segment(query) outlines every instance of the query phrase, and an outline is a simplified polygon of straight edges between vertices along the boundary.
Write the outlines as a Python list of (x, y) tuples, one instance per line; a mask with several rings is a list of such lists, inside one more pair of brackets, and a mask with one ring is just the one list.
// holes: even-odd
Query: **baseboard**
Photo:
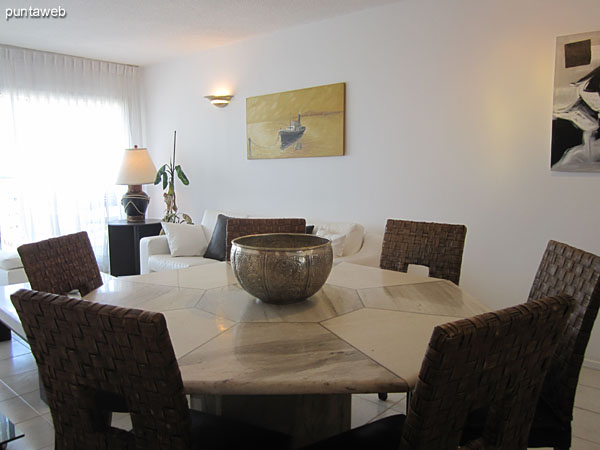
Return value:
[(597, 370), (600, 370), (600, 361), (587, 359), (584, 359), (583, 366), (589, 368)]

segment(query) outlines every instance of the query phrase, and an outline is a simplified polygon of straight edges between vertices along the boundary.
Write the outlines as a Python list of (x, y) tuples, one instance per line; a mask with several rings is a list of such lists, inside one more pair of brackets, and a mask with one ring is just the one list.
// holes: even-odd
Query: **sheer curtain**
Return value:
[(0, 244), (2, 249), (14, 249), (20, 244), (84, 230), (88, 232), (101, 269), (108, 272), (107, 221), (123, 217), (120, 199), (126, 188), (114, 184), (124, 149), (143, 142), (139, 72), (137, 67), (5, 46), (0, 46)]

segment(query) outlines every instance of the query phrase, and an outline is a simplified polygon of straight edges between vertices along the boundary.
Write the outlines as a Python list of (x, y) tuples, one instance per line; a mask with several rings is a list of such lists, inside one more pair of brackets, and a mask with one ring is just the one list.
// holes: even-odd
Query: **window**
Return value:
[[(120, 199), (126, 188), (114, 184), (124, 148), (131, 147), (132, 129), (139, 129), (139, 114), (132, 115), (132, 110), (139, 111), (137, 70), (132, 71), (133, 76), (123, 77), (122, 67), (128, 73), (132, 67), (51, 54), (40, 61), (26, 59), (25, 65), (11, 53), (14, 68), (35, 73), (39, 70), (39, 77), (31, 76), (32, 84), (24, 87), (21, 79), (0, 83), (0, 247), (4, 250), (14, 249), (22, 244), (79, 231), (87, 231), (102, 271), (108, 271), (107, 221), (122, 218)], [(42, 76), (48, 69), (48, 62), (55, 73), (51, 80), (54, 84), (46, 87), (48, 77)], [(69, 61), (91, 63), (82, 67), (63, 64), (65, 59)], [(119, 83), (126, 83), (132, 89), (119, 89)], [(9, 48), (13, 51), (33, 52), (28, 50)], [(4, 63), (0, 52), (0, 67)], [(34, 57), (43, 52), (34, 52)]]

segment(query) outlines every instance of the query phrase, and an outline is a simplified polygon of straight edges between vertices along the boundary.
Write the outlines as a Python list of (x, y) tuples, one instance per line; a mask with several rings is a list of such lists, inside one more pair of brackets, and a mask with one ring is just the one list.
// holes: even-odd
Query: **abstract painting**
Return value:
[(345, 83), (334, 84), (246, 98), (247, 149), (247, 159), (291, 158), (329, 156), (344, 156), (345, 98)]
[(600, 31), (558, 37), (556, 41), (555, 73), (553, 107), (551, 162), (551, 170), (573, 172), (600, 172)]

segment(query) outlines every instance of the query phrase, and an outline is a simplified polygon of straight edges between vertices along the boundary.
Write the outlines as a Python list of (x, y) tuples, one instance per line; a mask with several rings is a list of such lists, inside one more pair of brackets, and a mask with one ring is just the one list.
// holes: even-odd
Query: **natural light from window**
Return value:
[(84, 230), (88, 232), (97, 257), (104, 254), (106, 221), (121, 218), (120, 198), (125, 188), (114, 184), (123, 150), (128, 146), (128, 132), (122, 106), (119, 102), (95, 98), (74, 99), (29, 93), (20, 95), (0, 95), (0, 235), (2, 250), (11, 250), (24, 243)]

